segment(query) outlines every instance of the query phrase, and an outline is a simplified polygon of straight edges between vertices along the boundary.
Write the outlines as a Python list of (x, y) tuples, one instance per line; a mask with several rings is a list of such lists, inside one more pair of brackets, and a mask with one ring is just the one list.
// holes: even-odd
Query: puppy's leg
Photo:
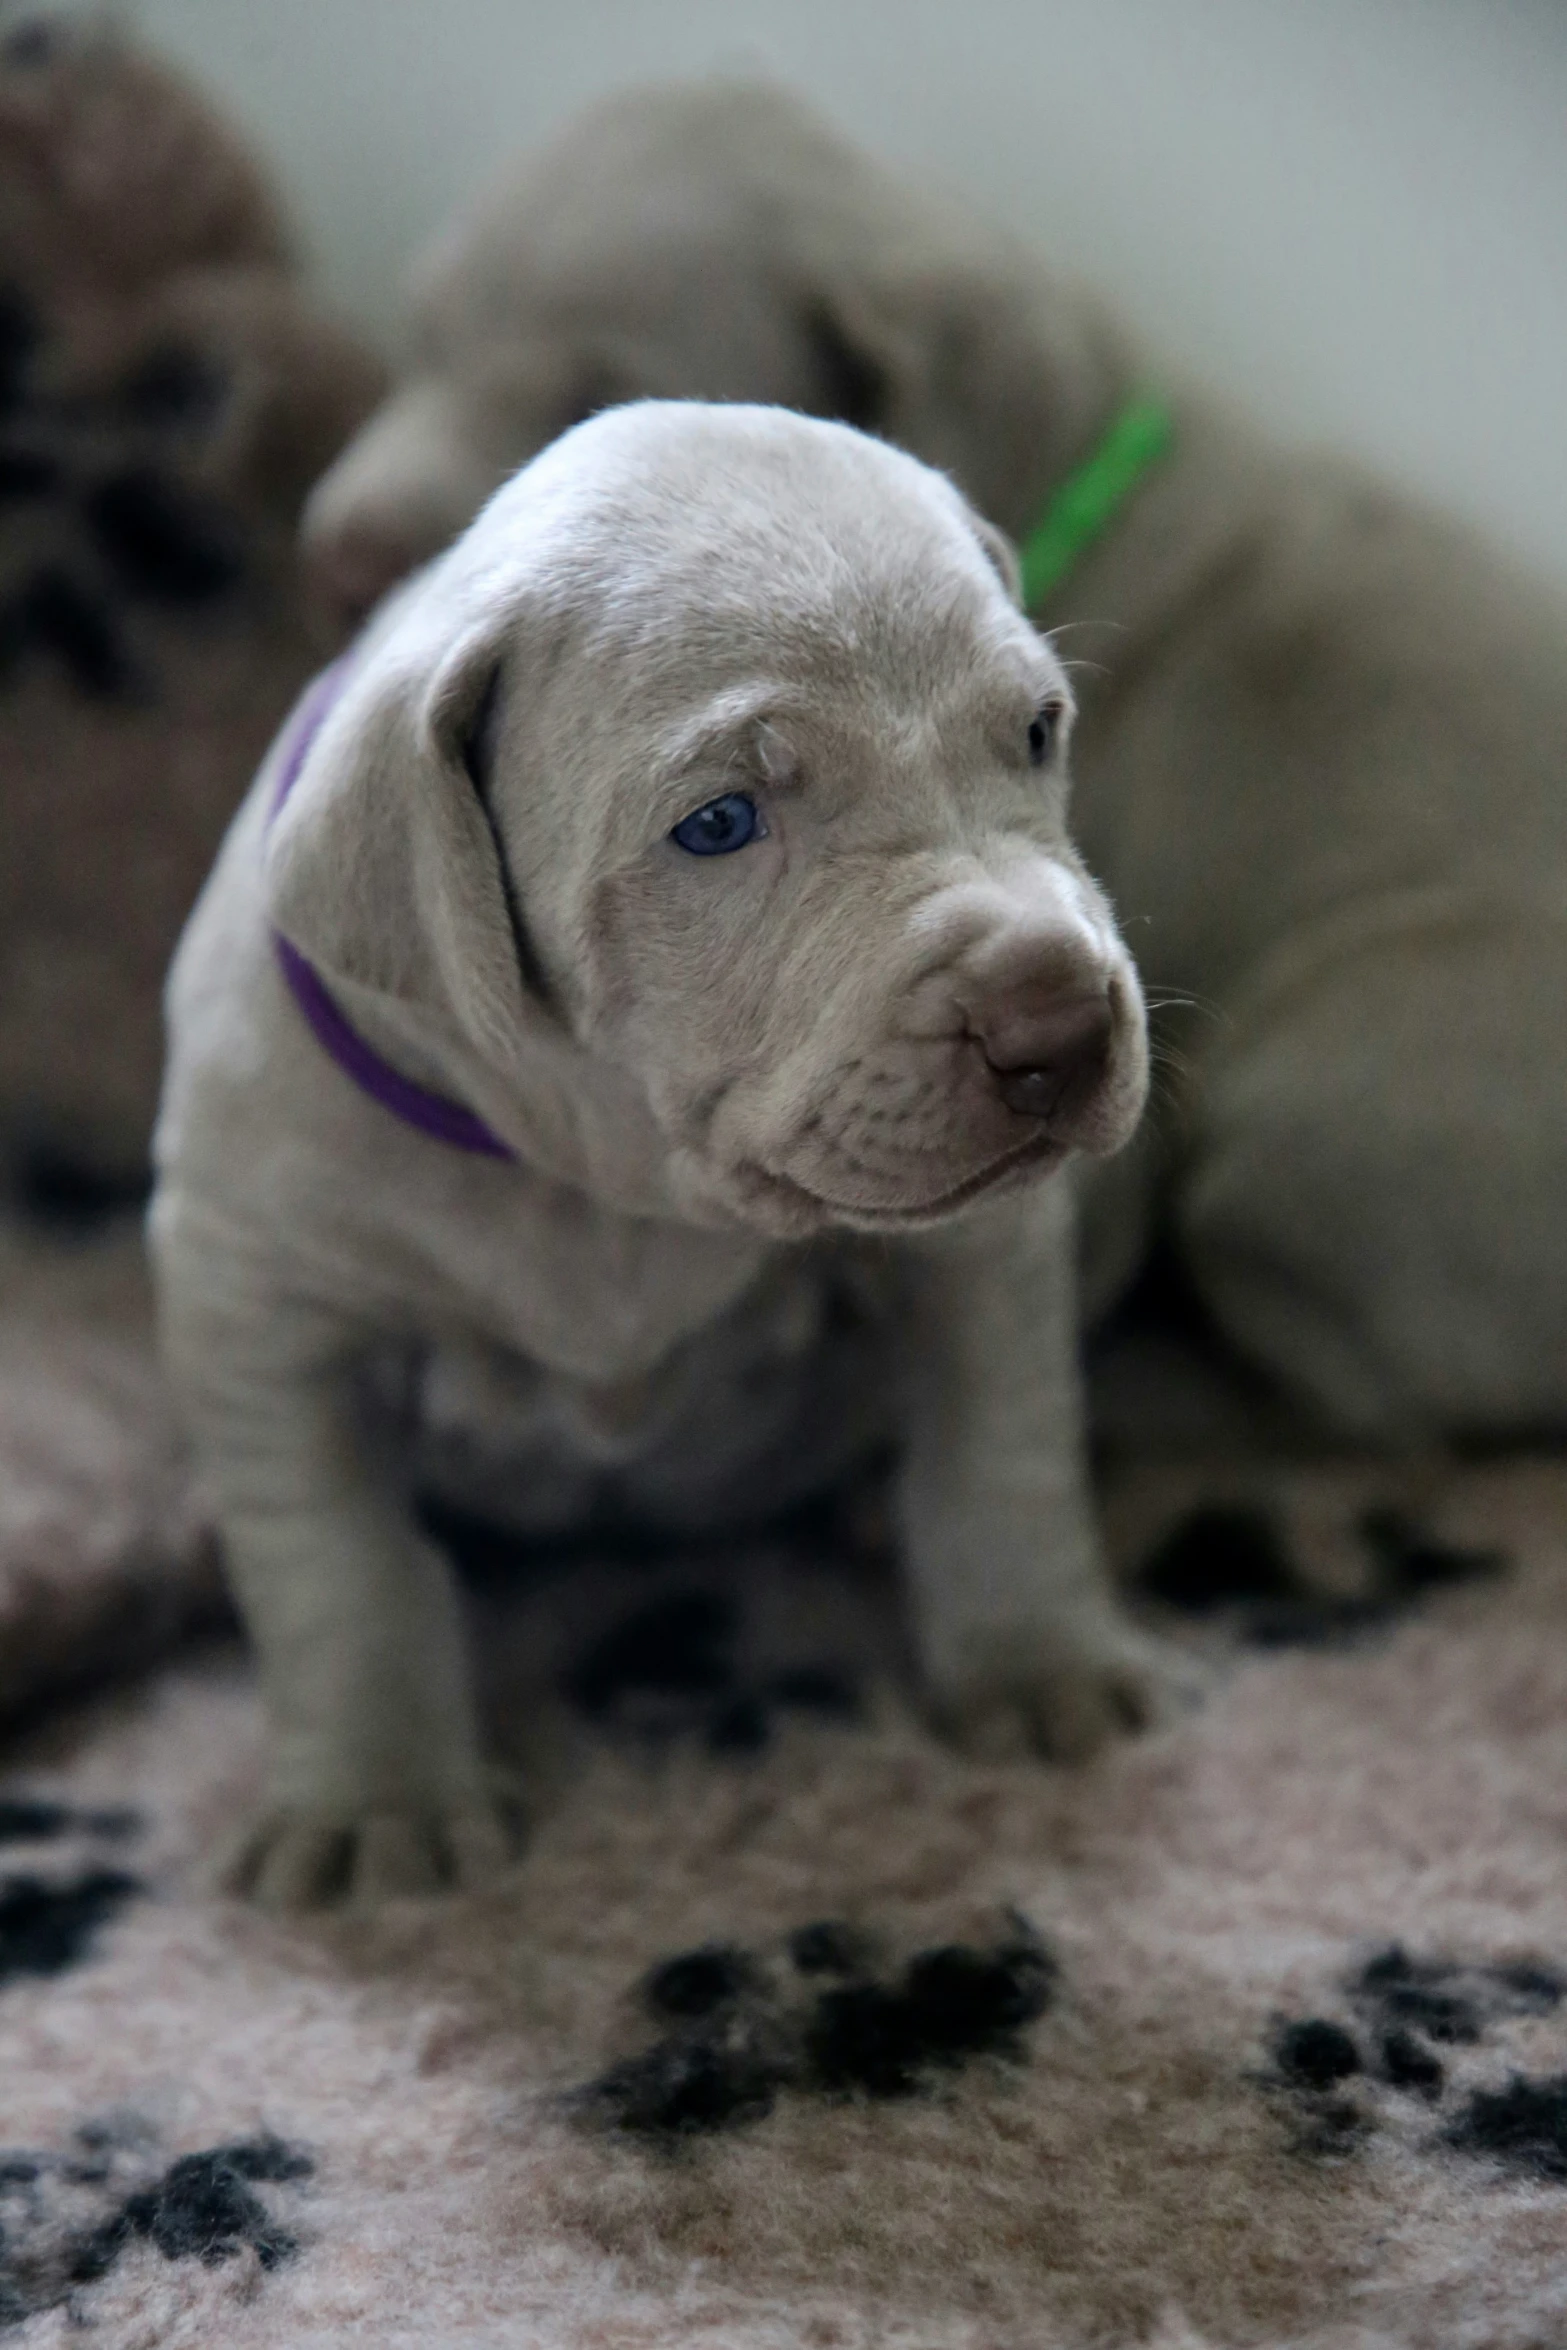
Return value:
[(455, 1590), (445, 1563), (416, 1536), (390, 1462), (379, 1476), (367, 1438), (355, 1366), (357, 1335), (332, 1316), (283, 1298), (241, 1297), (166, 1261), (162, 1295), (165, 1348), (219, 1521), (229, 1578), (255, 1648), (274, 1742), (269, 1801), (235, 1858), (230, 1880), (269, 1907), (306, 1908), (340, 1897), (362, 1900), (482, 1880), (506, 1858), (506, 1841), (481, 1762)]
[(1158, 1194), (1166, 1173), (1169, 1151), (1152, 1113), (1146, 1113), (1131, 1143), (1108, 1159), (1082, 1162), (1069, 1175), (1077, 1207), (1076, 1284), (1076, 1319), (1082, 1328), (1093, 1330), (1114, 1311), (1143, 1269), (1152, 1243)]
[(997, 1751), (1026, 1742), (1065, 1759), (1084, 1756), (1116, 1730), (1143, 1727), (1166, 1714), (1179, 1696), (1183, 1676), (1177, 1662), (1124, 1617), (1101, 1562), (1085, 1468), (1074, 1295), (1071, 1198), (1066, 1183), (1058, 1182), (976, 1212), (916, 1243), (905, 1462), (900, 1491), (903, 1544), (922, 1663), (938, 1716), (963, 1739)]
[(1453, 1434), (1518, 1435), (1567, 1424), (1567, 1028), (1567, 923), (1520, 907), (1507, 921), (1459, 906), (1423, 931), (1372, 935), (1235, 1029), (1207, 1070), (1178, 1203), (1178, 1228), (1198, 1290), (1234, 1346), (1337, 1437), (1382, 1447), (1424, 1446)]

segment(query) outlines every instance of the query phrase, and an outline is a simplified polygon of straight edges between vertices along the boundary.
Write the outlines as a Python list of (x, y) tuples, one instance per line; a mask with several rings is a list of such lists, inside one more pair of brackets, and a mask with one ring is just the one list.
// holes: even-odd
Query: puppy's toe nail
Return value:
[(497, 1814), (487, 1808), (470, 1810), (453, 1816), (446, 1822), (446, 1838), (450, 1854), (453, 1880), (464, 1890), (481, 1890), (495, 1883), (510, 1866), (515, 1856), (515, 1841)]
[(1204, 1694), (1203, 1678), (1197, 1668), (1181, 1655), (1160, 1650), (1139, 1660), (1117, 1677), (1116, 1696), (1130, 1727), (1141, 1731), (1165, 1726), (1201, 1705)]
[(951, 1706), (939, 1710), (937, 1720), (942, 1734), (957, 1748), (977, 1762), (1000, 1764), (1018, 1761), (1030, 1752), (1032, 1741), (1024, 1717), (1015, 1705), (993, 1703), (980, 1706)]
[(473, 1806), (474, 1811), (499, 1820), (511, 1850), (517, 1848), (524, 1839), (529, 1815), (529, 1791), (524, 1773), (496, 1763), (486, 1767), (485, 1785), (489, 1800), (488, 1806)]
[(371, 1814), (360, 1826), (355, 1838), (348, 1887), (348, 1899), (358, 1906), (393, 1898), (427, 1896), (441, 1891), (445, 1880), (434, 1839), (427, 1826), (402, 1813)]
[(243, 1898), (252, 1894), (267, 1844), (266, 1832), (251, 1821), (232, 1833), (218, 1848), (208, 1865), (207, 1880), (211, 1890), (217, 1894)]
[(347, 1880), (351, 1839), (348, 1831), (340, 1827), (314, 1823), (283, 1825), (273, 1836), (260, 1856), (249, 1890), (259, 1907), (278, 1915), (295, 1914), (321, 1907), (340, 1894)]
[(1107, 1689), (1067, 1683), (1055, 1687), (1033, 1713), (1037, 1747), (1049, 1759), (1069, 1766), (1087, 1761), (1120, 1730), (1135, 1725), (1118, 1719)]
[(1124, 1731), (1135, 1733), (1146, 1731), (1161, 1717), (1163, 1699), (1155, 1677), (1134, 1670), (1116, 1676), (1106, 1687), (1107, 1707), (1116, 1725)]

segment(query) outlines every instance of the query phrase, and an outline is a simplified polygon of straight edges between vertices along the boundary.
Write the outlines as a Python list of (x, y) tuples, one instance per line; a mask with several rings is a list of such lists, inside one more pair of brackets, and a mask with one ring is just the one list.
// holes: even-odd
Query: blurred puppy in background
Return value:
[(386, 388), (381, 365), (308, 297), (268, 171), (203, 92), (98, 14), (22, 21), (0, 38), (0, 1200), (77, 1216), (142, 1199), (162, 1059), (161, 984), (182, 925), (257, 759), (320, 653), (306, 622), (295, 535), (306, 490)]
[(996, 233), (929, 203), (773, 91), (718, 85), (632, 94), (586, 116), (455, 225), (422, 268), (409, 373), (314, 493), (307, 539), (317, 577), (345, 611), (358, 611), (456, 534), (506, 472), (585, 414), (645, 394), (776, 402), (864, 426), (949, 472), (978, 509), (1018, 540), (1061, 520), (1063, 486), (1113, 480), (1071, 563), (1052, 562), (1031, 607), (1042, 627), (1088, 621), (1076, 823), (1086, 851), (1133, 932), (1175, 1073), (1168, 1113), (1087, 1192), (1087, 1308), (1102, 1314), (1166, 1230), (1220, 1331), (1296, 1404), (1337, 1435), (1384, 1445), (1567, 1421), (1567, 883), (1567, 614), (1463, 532), (1338, 465), (1284, 456), (1211, 401), (1159, 386), (1168, 444), (1113, 494), (1118, 429), (1149, 379), (1145, 360), (1091, 298)]

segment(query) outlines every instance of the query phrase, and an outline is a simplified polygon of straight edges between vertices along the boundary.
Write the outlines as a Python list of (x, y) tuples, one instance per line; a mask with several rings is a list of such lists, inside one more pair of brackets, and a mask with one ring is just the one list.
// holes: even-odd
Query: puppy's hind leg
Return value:
[(1235, 1022), (1208, 1070), (1178, 1205), (1179, 1235), (1196, 1285), (1230, 1342), (1334, 1437), (1386, 1449), (1419, 1448), (1454, 1435), (1518, 1439), (1567, 1428), (1567, 923), (1553, 910), (1458, 905), (1439, 920), (1368, 934)]
[(196, 1438), (205, 1485), (216, 1506), (229, 1578), (254, 1645), (274, 1744), (269, 1793), (263, 1812), (234, 1854), (228, 1881), (270, 1908), (295, 1909), (480, 1883), (504, 1864), (509, 1844), (480, 1756), (456, 1593), (446, 1563), (419, 1539), (391, 1475), (378, 1476), (365, 1436), (356, 1361), (363, 1338), (329, 1314), (286, 1298), (235, 1295), (232, 1276), (214, 1281), (164, 1251), (164, 1348)]

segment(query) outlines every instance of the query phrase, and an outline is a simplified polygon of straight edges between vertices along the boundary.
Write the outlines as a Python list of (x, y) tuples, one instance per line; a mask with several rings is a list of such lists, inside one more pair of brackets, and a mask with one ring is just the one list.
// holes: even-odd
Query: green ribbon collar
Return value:
[(1031, 611), (1069, 575), (1085, 552), (1100, 538), (1144, 476), (1169, 450), (1175, 434), (1170, 412), (1153, 398), (1139, 394), (1116, 414), (1095, 449), (1055, 492), (1043, 516), (1019, 547), (1023, 609)]

